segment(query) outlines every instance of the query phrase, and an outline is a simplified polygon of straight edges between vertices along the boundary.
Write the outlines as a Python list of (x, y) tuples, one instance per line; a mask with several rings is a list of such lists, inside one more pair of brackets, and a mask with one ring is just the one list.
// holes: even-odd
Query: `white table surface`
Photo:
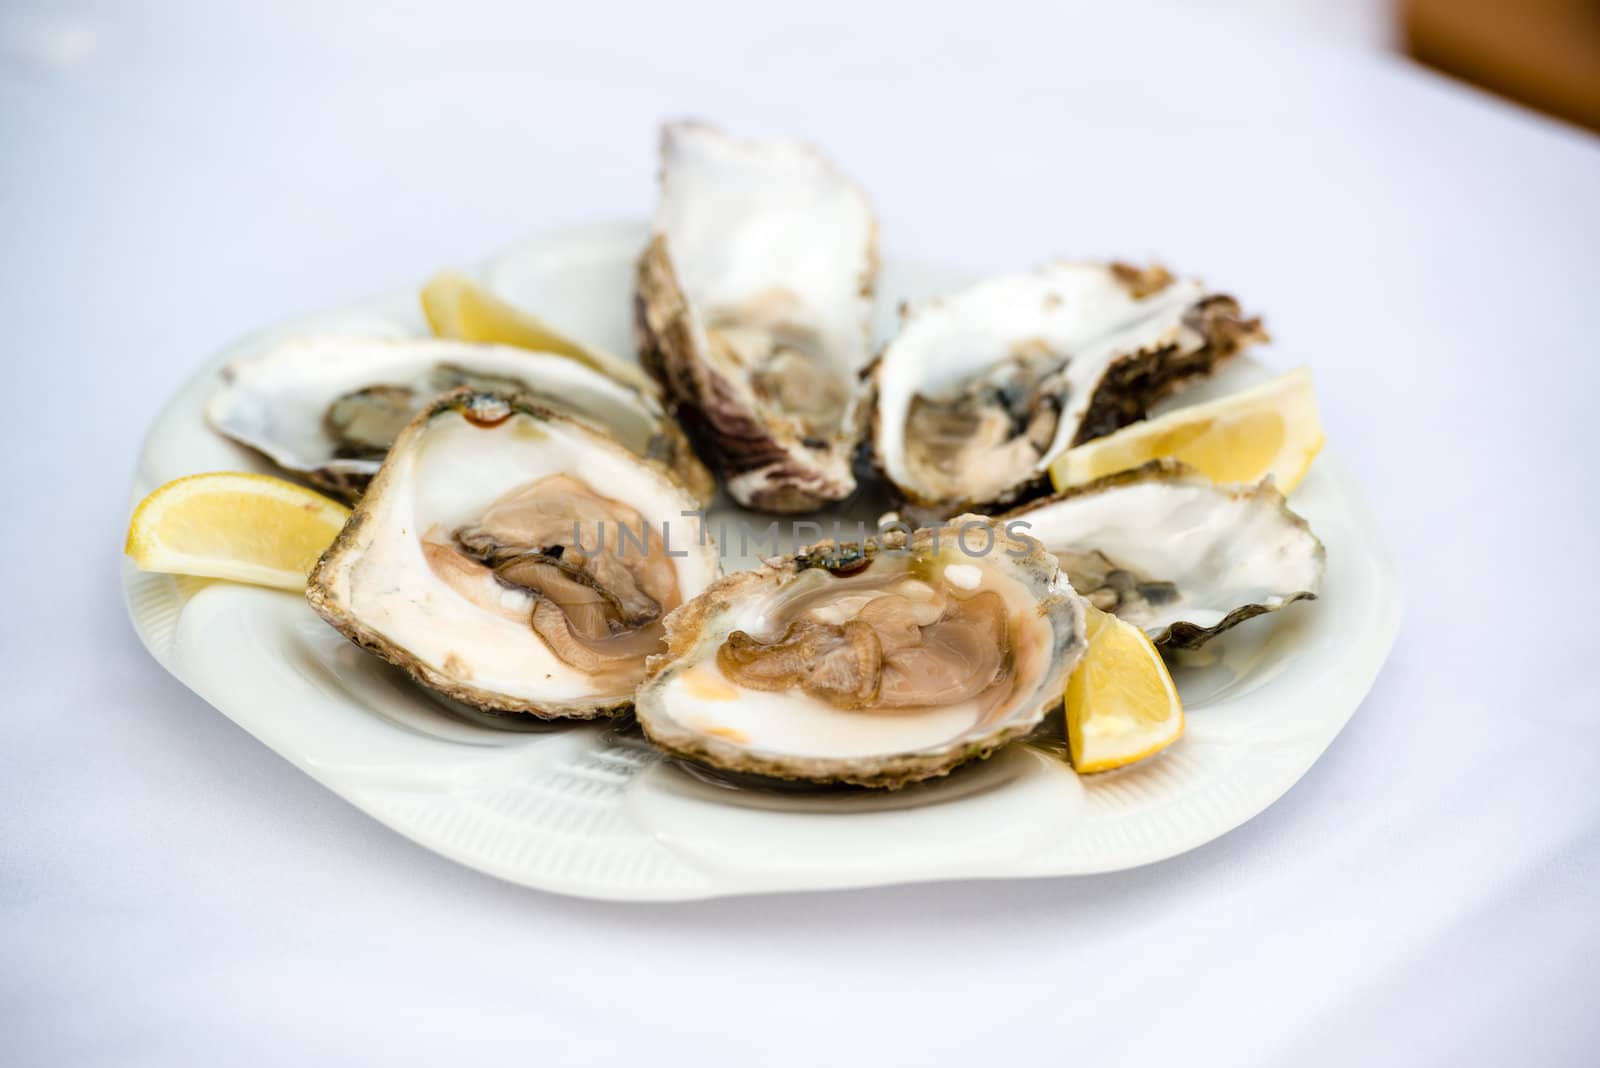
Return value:
[[(741, 4), (689, 15), (664, 2), (624, 12), (571, 4), (388, 17), (315, 5), (16, 6), (0, 11), (0, 292), (13, 397), (0, 431), (10, 490), (0, 521), (6, 599), (0, 743), (0, 1062), (10, 1065), (360, 1063), (972, 1063), (1591, 1064), (1600, 1052), (1600, 928), (1594, 449), (1600, 246), (1600, 141), (1391, 60), (1144, 10), (1089, 18), (985, 2), (958, 14), (806, 2), (781, 21)], [(390, 833), (302, 776), (171, 679), (142, 651), (123, 613), (117, 573), (131, 463), (148, 420), (194, 364), (240, 333), (286, 314), (415, 280), (545, 225), (642, 215), (651, 203), (653, 124), (688, 112), (743, 130), (804, 131), (826, 145), (876, 196), (889, 252), (997, 270), (1063, 253), (1157, 255), (1237, 293), (1270, 320), (1274, 365), (1313, 364), (1327, 429), (1383, 514), (1406, 577), (1407, 623), (1374, 692), (1324, 759), (1274, 808), (1217, 843), (1161, 865), (1112, 876), (751, 898), (672, 906), (612, 906), (523, 891), (455, 866)]]

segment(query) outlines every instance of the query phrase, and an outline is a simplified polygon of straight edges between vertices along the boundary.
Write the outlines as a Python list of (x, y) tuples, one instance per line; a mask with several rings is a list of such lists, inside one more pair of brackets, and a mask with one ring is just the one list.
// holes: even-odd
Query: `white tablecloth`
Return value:
[[(1593, 1063), (1600, 1054), (1600, 921), (1594, 454), (1600, 246), (1600, 142), (1403, 64), (1144, 9), (1091, 18), (984, 2), (959, 14), (806, 2), (777, 17), (744, 3), (687, 15), (667, 2), (607, 11), (576, 4), (481, 9), (442, 4), (406, 17), (311, 4), (17, 7), (0, 12), (0, 285), (10, 397), (3, 424), (4, 689), (0, 721), (0, 1064), (510, 1063), (1019, 1064)], [(547, 224), (643, 215), (651, 201), (656, 120), (689, 112), (743, 131), (805, 131), (874, 192), (889, 254), (999, 270), (1065, 253), (1160, 257), (1242, 295), (1278, 337), (1268, 362), (1313, 365), (1327, 430), (1382, 514), (1406, 575), (1407, 623), (1374, 692), (1323, 760), (1273, 809), (1214, 844), (1164, 864), (1106, 877), (749, 898), (676, 906), (610, 906), (524, 891), (458, 867), (399, 838), (314, 784), (171, 679), (143, 652), (123, 614), (117, 573), (130, 468), (145, 425), (195, 363), (244, 331), (286, 314), (415, 280)]]

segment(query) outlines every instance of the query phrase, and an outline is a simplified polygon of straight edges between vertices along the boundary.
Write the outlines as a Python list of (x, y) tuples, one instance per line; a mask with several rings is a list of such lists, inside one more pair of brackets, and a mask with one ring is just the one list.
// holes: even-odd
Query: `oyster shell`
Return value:
[(871, 443), (876, 465), (915, 514), (944, 515), (967, 508), (985, 512), (1048, 491), (1048, 463), (1067, 448), (1143, 418), (1154, 400), (1213, 370), (1248, 344), (1265, 338), (1257, 320), (1243, 318), (1233, 297), (1207, 293), (1197, 280), (1175, 278), (1161, 267), (1139, 268), (1117, 263), (1059, 262), (1029, 273), (999, 276), (906, 312), (902, 328), (871, 368)]
[(527, 394), (541, 404), (581, 420), (615, 438), (636, 455), (672, 471), (702, 502), (714, 495), (714, 481), (655, 398), (565, 356), (510, 347), (449, 340), (326, 335), (296, 338), (227, 365), (206, 407), (207, 419), (215, 430), (266, 455), (279, 466), (348, 499), (359, 495), (376, 471), (391, 440), (430, 400), (461, 386)]
[(728, 771), (791, 779), (891, 787), (942, 774), (1029, 732), (1062, 698), (1064, 682), (1085, 648), (1083, 603), (1039, 544), (1018, 540), (985, 516), (962, 516), (947, 527), (891, 533), (865, 545), (819, 544), (791, 558), (774, 558), (757, 570), (729, 575), (666, 618), (668, 653), (654, 658), (637, 698), (637, 716), (648, 738), (667, 751)]
[(1218, 485), (1180, 463), (1158, 459), (1138, 468), (1106, 477), (1012, 511), (1004, 517), (1011, 530), (1038, 541), (1059, 560), (1075, 589), (1094, 605), (1142, 628), (1160, 646), (1191, 649), (1245, 620), (1318, 595), (1325, 566), (1325, 550), (1304, 519), (1292, 512), (1269, 478), (1256, 485)]
[(638, 265), (636, 309), (641, 360), (661, 382), (701, 455), (719, 470), (732, 497), (742, 505), (773, 512), (805, 511), (848, 496), (856, 486), (851, 467), (860, 432), (851, 405), (851, 389), (869, 354), (869, 323), (877, 268), (875, 223), (865, 194), (809, 145), (789, 139), (736, 140), (703, 123), (672, 123), (663, 130), (661, 192), (652, 237)]
[(486, 711), (526, 713), (543, 718), (587, 718), (625, 711), (644, 672), (647, 656), (661, 649), (664, 616), (700, 592), (720, 574), (714, 546), (686, 516), (699, 506), (682, 486), (599, 432), (522, 399), (463, 389), (433, 401), (401, 434), (333, 546), (321, 558), (308, 580), (307, 597), (315, 611), (353, 641), (406, 670), (421, 684)]

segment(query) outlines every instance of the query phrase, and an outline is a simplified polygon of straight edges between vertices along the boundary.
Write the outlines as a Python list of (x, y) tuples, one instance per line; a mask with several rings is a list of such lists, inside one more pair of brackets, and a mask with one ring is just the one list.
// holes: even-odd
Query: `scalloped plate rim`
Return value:
[[(893, 867), (807, 870), (801, 876), (780, 867), (730, 873), (709, 855), (678, 851), (684, 872), (678, 881), (636, 884), (608, 875), (563, 875), (535, 866), (514, 864), (470, 846), (468, 837), (433, 832), (425, 822), (396, 815), (405, 807), (346, 779), (289, 743), (274, 744), (251, 716), (241, 711), (236, 695), (220, 694), (170, 648), (187, 601), (173, 577), (143, 574), (123, 559), (124, 600), (141, 641), (160, 665), (209, 703), (330, 790), (413, 841), (463, 865), (518, 884), (569, 895), (612, 900), (688, 900), (735, 894), (862, 887), (921, 881), (1090, 875), (1155, 863), (1209, 843), (1264, 811), (1300, 780), (1342, 730), (1376, 680), (1399, 632), (1402, 598), (1397, 567), (1371, 512), (1349, 472), (1326, 449), (1314, 470), (1350, 511), (1348, 527), (1359, 535), (1364, 564), (1383, 597), (1364, 606), (1368, 630), (1345, 657), (1338, 695), (1316, 695), (1323, 708), (1311, 731), (1291, 740), (1293, 758), (1235, 791), (1233, 802), (1201, 819), (1204, 826), (1162, 841), (1067, 861), (1042, 853), (986, 867), (961, 863), (959, 858), (898, 870)], [(163, 434), (177, 424), (195, 419), (217, 368), (226, 361), (277, 336), (316, 325), (370, 318), (403, 328), (420, 328), (414, 289), (390, 291), (309, 314), (291, 317), (247, 334), (198, 367), (161, 410), (147, 434), (132, 482), (130, 507), (158, 483), (154, 468), (181, 466), (184, 461), (157, 457)], [(588, 243), (597, 248), (644, 231), (636, 222), (559, 227), (519, 241), (479, 264), (474, 274), (492, 279), (554, 249)], [(1102, 821), (1102, 833), (1149, 818), (1136, 812)], [(963, 272), (898, 264), (908, 270), (958, 278)]]

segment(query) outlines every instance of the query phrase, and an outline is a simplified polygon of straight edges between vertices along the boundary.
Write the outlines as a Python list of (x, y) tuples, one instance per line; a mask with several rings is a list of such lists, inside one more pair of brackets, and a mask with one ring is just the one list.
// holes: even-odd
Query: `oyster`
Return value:
[(663, 617), (706, 587), (720, 574), (714, 546), (686, 516), (699, 506), (682, 486), (599, 432), (521, 399), (463, 389), (433, 401), (400, 435), (333, 546), (323, 555), (310, 576), (306, 596), (317, 613), (352, 640), (410, 673), (418, 682), (478, 708), (550, 718), (587, 718), (626, 710), (650, 655), (662, 649)]
[(636, 713), (647, 736), (664, 750), (723, 769), (789, 779), (894, 787), (946, 772), (1030, 731), (1062, 698), (1065, 680), (1085, 649), (1083, 603), (1039, 544), (1016, 539), (987, 517), (963, 516), (944, 527), (886, 534), (881, 542), (839, 546), (829, 542), (721, 580), (666, 618), (668, 653), (653, 659), (637, 698)]
[(1207, 293), (1197, 280), (1175, 278), (1161, 267), (1138, 268), (1118, 263), (1062, 262), (1032, 272), (997, 277), (907, 312), (901, 329), (871, 368), (871, 440), (876, 465), (915, 514), (947, 515), (966, 508), (984, 511), (1046, 492), (1048, 463), (1065, 449), (1143, 418), (1154, 400), (1209, 372), (1248, 344), (1265, 338), (1257, 320), (1244, 318), (1232, 297)]
[(875, 224), (865, 194), (810, 146), (789, 139), (733, 140), (710, 125), (674, 122), (663, 129), (661, 191), (652, 237), (638, 264), (637, 321), (641, 360), (660, 380), (697, 448), (722, 474), (731, 496), (743, 506), (774, 512), (806, 511), (850, 495), (855, 485), (851, 467), (860, 432), (851, 405), (851, 388), (869, 355), (869, 321), (877, 269)]
[(1269, 478), (1256, 485), (1218, 485), (1175, 461), (1158, 460), (1129, 471), (1111, 475), (1008, 513), (1004, 518), (1014, 532), (1036, 540), (1057, 557), (1076, 590), (1092, 604), (1142, 628), (1159, 646), (1193, 648), (1246, 619), (1318, 595), (1324, 570), (1325, 550), (1304, 519), (1292, 512)]
[(714, 482), (657, 399), (567, 357), (510, 347), (449, 340), (328, 336), (296, 338), (226, 366), (205, 410), (209, 423), (221, 433), (266, 455), (284, 469), (300, 475), (320, 488), (352, 499), (365, 488), (397, 434), (432, 398), (460, 386), (523, 394), (609, 434), (635, 454), (670, 469), (702, 502), (714, 494)]

